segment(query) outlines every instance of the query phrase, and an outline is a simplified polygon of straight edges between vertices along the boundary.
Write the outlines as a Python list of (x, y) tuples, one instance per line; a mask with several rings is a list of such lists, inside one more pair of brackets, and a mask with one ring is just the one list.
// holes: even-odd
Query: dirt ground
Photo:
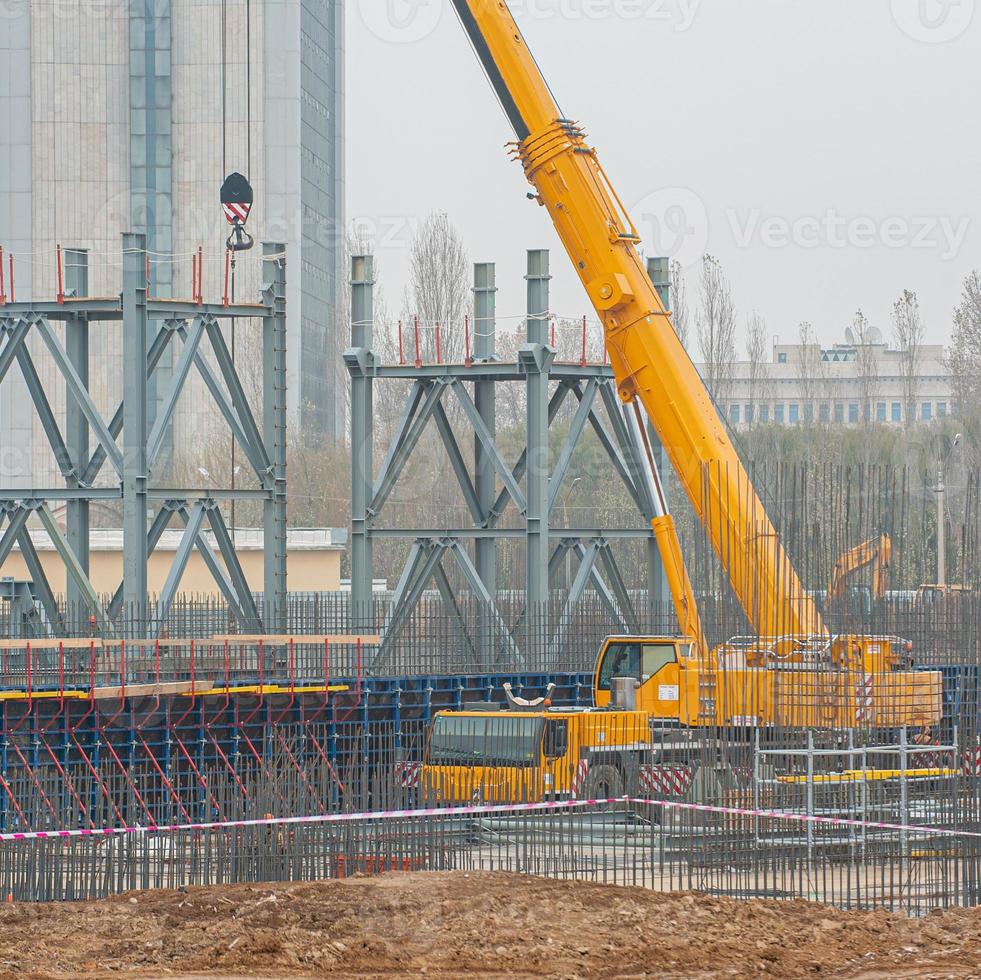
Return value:
[(10, 904), (0, 905), (0, 974), (2, 978), (130, 977), (224, 980), (252, 978), (433, 976), (605, 977), (834, 977), (873, 980), (897, 978), (981, 977), (981, 910), (938, 911), (918, 920), (880, 912), (839, 912), (808, 902), (738, 901), (686, 893), (664, 894), (646, 890), (500, 874), (406, 873), (312, 884), (244, 886), (137, 893), (92, 903)]

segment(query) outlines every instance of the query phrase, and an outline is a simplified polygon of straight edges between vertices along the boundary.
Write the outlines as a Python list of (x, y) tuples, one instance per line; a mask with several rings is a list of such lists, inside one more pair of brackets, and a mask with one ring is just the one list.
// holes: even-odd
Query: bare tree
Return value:
[(860, 417), (868, 425), (874, 417), (874, 403), (879, 393), (878, 372), (878, 357), (875, 349), (879, 338), (879, 331), (872, 327), (860, 308), (853, 317), (852, 330), (856, 345), (857, 375), (861, 403), (860, 410)]
[(798, 384), (802, 406), (802, 417), (805, 422), (815, 421), (815, 406), (818, 398), (824, 396), (825, 388), (820, 349), (811, 324), (805, 320), (799, 324), (798, 335), (800, 354), (796, 367), (798, 378)]
[(730, 395), (735, 355), (736, 312), (730, 283), (717, 259), (707, 253), (703, 258), (700, 283), (701, 289), (701, 303), (696, 329), (700, 352), (702, 358), (705, 384), (720, 410), (727, 402)]
[(921, 346), (924, 330), (916, 293), (905, 289), (893, 307), (894, 340), (900, 356), (900, 365), (903, 395), (905, 427), (909, 427), (915, 417), (915, 407), (918, 393)]
[(410, 283), (407, 301), (407, 317), (419, 317), (420, 345), (423, 359), (431, 362), (436, 359), (436, 325), (439, 325), (440, 358), (444, 361), (453, 360), (462, 361), (464, 354), (464, 320), (472, 304), (469, 258), (461, 238), (445, 213), (435, 212), (428, 216), (414, 236), (410, 248)]
[(952, 376), (953, 389), (957, 413), (974, 422), (981, 416), (981, 272), (974, 270), (964, 280), (960, 302), (954, 311), (953, 333), (947, 357), (947, 364)]
[(771, 395), (771, 383), (768, 359), (768, 338), (765, 320), (755, 310), (748, 318), (747, 347), (747, 355), (749, 375), (749, 402), (751, 407), (752, 421), (758, 422), (760, 418), (760, 407), (768, 403)]
[(682, 273), (682, 267), (678, 259), (673, 259), (670, 264), (671, 321), (675, 331), (683, 346), (687, 348), (689, 335), (689, 319), (690, 315), (687, 297), (687, 285)]

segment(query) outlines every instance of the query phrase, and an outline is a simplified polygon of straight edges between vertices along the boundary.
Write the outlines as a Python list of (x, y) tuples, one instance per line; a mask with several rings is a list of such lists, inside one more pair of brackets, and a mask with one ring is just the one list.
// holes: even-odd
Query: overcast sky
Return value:
[[(671, 254), (687, 265), (690, 294), (694, 291), (698, 260), (705, 250), (719, 257), (732, 281), (743, 334), (746, 315), (756, 310), (785, 342), (796, 338), (799, 321), (809, 320), (824, 343), (840, 340), (858, 307), (889, 337), (891, 305), (904, 287), (919, 293), (929, 340), (946, 340), (963, 277), (981, 262), (981, 128), (977, 120), (981, 77), (981, 14), (970, 0), (514, 0), (510, 5), (565, 114), (581, 121), (643, 237), (647, 254)], [(379, 284), (390, 310), (401, 308), (412, 227), (434, 209), (446, 212), (463, 237), (473, 260), (498, 262), (498, 313), (518, 314), (523, 310), (525, 249), (552, 248), (552, 309), (563, 316), (592, 312), (544, 210), (526, 200), (524, 175), (502, 147), (513, 136), (447, 0), (349, 0), (347, 19), (347, 214), (375, 232)]]

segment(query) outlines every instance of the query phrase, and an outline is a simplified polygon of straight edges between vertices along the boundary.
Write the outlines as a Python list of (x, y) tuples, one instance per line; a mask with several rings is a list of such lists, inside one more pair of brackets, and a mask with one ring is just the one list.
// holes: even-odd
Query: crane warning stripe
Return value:
[(233, 224), (237, 222), (245, 222), (248, 217), (250, 211), (251, 205), (246, 203), (223, 203), (222, 206), (225, 216), (229, 223)]
[(644, 790), (650, 793), (672, 795), (683, 795), (689, 788), (693, 779), (693, 773), (690, 767), (679, 765), (653, 765), (651, 766), (642, 766), (639, 773), (640, 783)]

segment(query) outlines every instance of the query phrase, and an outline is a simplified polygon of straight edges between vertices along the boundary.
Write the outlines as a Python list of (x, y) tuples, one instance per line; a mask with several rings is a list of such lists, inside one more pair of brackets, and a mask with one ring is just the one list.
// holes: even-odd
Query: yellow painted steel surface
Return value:
[[(590, 758), (594, 767), (601, 764), (605, 754), (616, 754), (628, 747), (634, 750), (649, 746), (651, 735), (648, 715), (644, 712), (536, 711), (475, 711), (439, 711), (430, 730), (430, 740), (420, 778), (420, 787), (426, 798), (448, 803), (481, 802), (538, 802), (549, 797), (567, 797), (587, 787), (588, 782), (575, 787), (579, 759)], [(528, 745), (526, 758), (521, 763), (480, 765), (477, 758), (470, 762), (450, 763), (433, 761), (432, 738), (441, 717), (457, 720), (465, 741), (468, 731), (474, 744), (480, 741), (483, 723), (499, 726), (499, 738), (507, 743), (510, 732), (512, 746), (518, 743), (517, 728), (526, 723), (541, 724), (542, 728)], [(545, 753), (544, 727), (545, 722), (566, 724), (568, 730), (565, 751), (552, 758)]]
[(848, 770), (838, 773), (821, 773), (810, 776), (804, 775), (777, 775), (777, 782), (794, 784), (823, 783), (892, 781), (907, 778), (953, 777), (961, 775), (960, 770), (951, 768), (928, 768), (898, 769), (886, 769)]
[(805, 593), (703, 383), (679, 339), (637, 252), (638, 235), (580, 128), (562, 116), (504, 0), (455, 0), (455, 5), (491, 77), (499, 76), (498, 92), (520, 137), (514, 152), (552, 221), (605, 329), (606, 345), (622, 399), (640, 399), (690, 500), (725, 567), (734, 591), (756, 632), (766, 636), (819, 634), (824, 630), (817, 608)]

